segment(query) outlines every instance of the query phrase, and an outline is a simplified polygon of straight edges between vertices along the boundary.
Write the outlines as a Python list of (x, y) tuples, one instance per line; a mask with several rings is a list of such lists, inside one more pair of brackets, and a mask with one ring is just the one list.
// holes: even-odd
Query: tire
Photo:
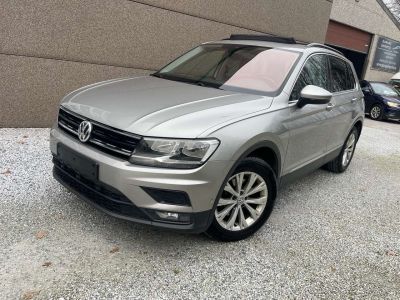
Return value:
[(272, 211), (277, 192), (277, 183), (275, 175), (270, 166), (264, 161), (258, 158), (250, 157), (242, 160), (233, 172), (222, 185), (220, 193), (216, 200), (214, 209), (212, 222), (205, 234), (221, 241), (236, 241), (244, 239), (250, 236), (258, 230), (268, 219)]
[[(351, 162), (354, 155), (355, 150), (359, 135), (357, 128), (354, 127), (348, 135), (339, 155), (334, 159), (326, 164), (324, 167), (327, 170), (331, 172), (338, 173), (343, 173), (347, 169)], [(351, 146), (352, 144), (352, 150), (350, 154), (349, 150), (349, 146)], [(344, 156), (346, 155), (346, 161), (344, 157)], [(351, 143), (351, 140), (353, 140), (353, 143)], [(347, 149), (347, 154), (345, 154), (345, 153)]]
[(374, 104), (371, 108), (369, 114), (370, 118), (374, 120), (381, 120), (383, 119), (384, 111), (382, 106), (378, 104)]

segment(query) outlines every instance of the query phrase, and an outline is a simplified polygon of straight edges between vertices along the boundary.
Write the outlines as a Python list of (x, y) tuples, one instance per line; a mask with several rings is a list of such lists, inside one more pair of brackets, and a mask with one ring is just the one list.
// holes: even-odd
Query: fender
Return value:
[(276, 160), (277, 160), (277, 170), (275, 175), (278, 179), (280, 177), (282, 165), (281, 167), (282, 159), (282, 157), (278, 147), (274, 142), (266, 140), (267, 141), (261, 141), (256, 143), (246, 150), (240, 154), (238, 159), (236, 159), (236, 161), (232, 168), (234, 170), (242, 159), (246, 157), (251, 153), (261, 148), (269, 148), (274, 152)]
[(239, 164), (241, 160), (248, 156), (249, 154), (258, 149), (262, 148), (267, 147), (274, 151), (278, 163), (278, 174), (275, 173), (273, 169), (269, 166), (269, 171), (271, 172), (273, 180), (274, 189), (272, 193), (274, 200), (278, 192), (279, 180), (277, 175), (280, 174), (281, 164), (281, 157), (280, 153), (276, 144), (270, 141), (262, 141), (255, 144), (242, 153), (239, 158), (235, 162), (229, 171), (222, 184), (215, 200), (214, 201), (213, 207), (209, 216), (207, 223), (207, 228), (210, 226), (213, 220), (213, 215), (215, 210), (218, 203), (218, 200), (221, 196), (223, 192), (225, 186), (227, 182)]

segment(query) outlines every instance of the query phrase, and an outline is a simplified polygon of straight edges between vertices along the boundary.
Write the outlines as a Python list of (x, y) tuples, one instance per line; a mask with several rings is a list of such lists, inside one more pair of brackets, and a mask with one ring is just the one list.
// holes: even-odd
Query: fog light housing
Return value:
[(190, 224), (191, 222), (191, 215), (187, 213), (170, 212), (166, 211), (151, 210), (147, 210), (150, 214), (154, 220), (158, 221), (171, 223)]
[(143, 190), (150, 196), (155, 200), (160, 203), (168, 204), (172, 205), (191, 206), (190, 200), (188, 195), (186, 192), (160, 189), (146, 187), (142, 187)]
[(156, 213), (160, 218), (169, 220), (178, 221), (179, 219), (179, 214), (177, 213), (170, 212), (156, 211)]

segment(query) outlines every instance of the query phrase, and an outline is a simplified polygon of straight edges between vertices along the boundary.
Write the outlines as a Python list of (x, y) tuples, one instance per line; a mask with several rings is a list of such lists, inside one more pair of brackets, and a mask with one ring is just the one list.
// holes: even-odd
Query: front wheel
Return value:
[(273, 208), (274, 202), (276, 195), (276, 178), (273, 171), (266, 162), (258, 158), (250, 157), (241, 161), (233, 173), (225, 183), (222, 192), (217, 200), (212, 223), (206, 233), (214, 238), (225, 241), (236, 241), (246, 238), (256, 232), (267, 220)]
[(383, 110), (382, 106), (378, 104), (374, 104), (371, 108), (369, 114), (371, 119), (376, 120), (382, 120), (383, 118)]

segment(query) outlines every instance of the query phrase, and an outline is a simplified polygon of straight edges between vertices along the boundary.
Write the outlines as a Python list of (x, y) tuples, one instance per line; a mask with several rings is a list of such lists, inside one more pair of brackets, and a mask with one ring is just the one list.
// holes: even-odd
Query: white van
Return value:
[(390, 80), (389, 83), (396, 89), (400, 92), (400, 72), (396, 73)]

